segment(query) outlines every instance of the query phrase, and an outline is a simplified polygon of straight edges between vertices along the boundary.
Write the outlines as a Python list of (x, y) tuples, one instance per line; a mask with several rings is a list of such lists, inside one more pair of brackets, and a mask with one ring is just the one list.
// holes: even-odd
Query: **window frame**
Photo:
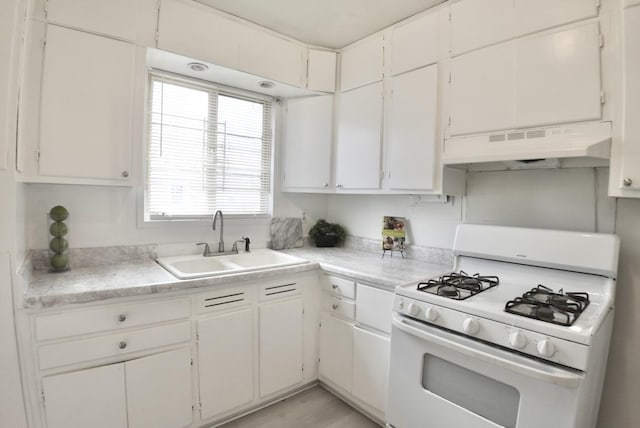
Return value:
[[(185, 76), (164, 70), (150, 67), (147, 72), (146, 81), (143, 142), (142, 155), (142, 184), (138, 197), (141, 214), (141, 225), (183, 223), (200, 223), (211, 222), (213, 213), (205, 215), (173, 215), (169, 216), (151, 215), (149, 211), (149, 150), (151, 142), (151, 123), (153, 80), (154, 76), (180, 84), (205, 90), (213, 90), (222, 95), (252, 101), (261, 101), (270, 104), (270, 121), (263, 120), (263, 132), (268, 133), (270, 137), (269, 150), (268, 155), (270, 159), (268, 172), (263, 171), (263, 175), (268, 173), (268, 190), (266, 194), (266, 212), (253, 214), (237, 214), (225, 213), (225, 219), (243, 219), (248, 220), (252, 219), (261, 224), (273, 216), (275, 164), (276, 128), (278, 110), (277, 106), (280, 101), (275, 97), (189, 76)], [(217, 116), (217, 109), (212, 115)]]

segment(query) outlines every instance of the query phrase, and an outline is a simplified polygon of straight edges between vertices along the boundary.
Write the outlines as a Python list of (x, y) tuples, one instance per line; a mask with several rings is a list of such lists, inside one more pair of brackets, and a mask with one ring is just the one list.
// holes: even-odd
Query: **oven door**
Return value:
[(566, 428), (577, 428), (579, 404), (584, 377), (582, 372), (557, 367), (492, 346), (410, 319), (394, 313), (391, 340), (391, 351), (387, 416), (388, 423), (395, 428), (494, 428), (498, 427), (517, 428), (536, 428), (543, 427)]

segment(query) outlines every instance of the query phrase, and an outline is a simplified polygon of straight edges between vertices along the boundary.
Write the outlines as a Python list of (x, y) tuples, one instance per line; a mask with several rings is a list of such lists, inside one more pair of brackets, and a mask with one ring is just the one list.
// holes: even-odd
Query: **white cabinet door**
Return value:
[(516, 25), (517, 35), (526, 34), (579, 20), (597, 16), (600, 0), (514, 0), (516, 17)]
[(450, 110), (451, 118), (450, 135), (458, 135), (513, 128), (515, 122), (514, 99), (515, 82), (514, 69), (514, 44), (501, 44), (496, 46), (484, 49), (454, 58), (451, 62), (451, 93)]
[(283, 301), (264, 303), (259, 306), (259, 362), (260, 396), (263, 397), (300, 383), (302, 379), (303, 351), (303, 302), (301, 298)]
[(130, 169), (136, 49), (134, 45), (90, 34), (49, 25), (45, 50), (42, 83), (41, 106), (39, 174), (44, 176), (116, 180), (126, 184)]
[(130, 361), (125, 363), (126, 377), (126, 393), (127, 397), (129, 428), (180, 428), (190, 426), (192, 422), (192, 408), (193, 404), (191, 374), (191, 348), (184, 348)]
[(506, 39), (514, 32), (515, 15), (514, 0), (462, 0), (451, 5), (451, 47), (452, 55), (456, 55)]
[(158, 24), (158, 48), (196, 59), (219, 65), (237, 69), (239, 65), (239, 41), (236, 36), (240, 31), (241, 24), (226, 18), (214, 12), (211, 8), (194, 2), (182, 0), (162, 0)]
[(389, 363), (390, 351), (390, 342), (388, 337), (372, 333), (355, 326), (353, 340), (353, 395), (383, 413), (386, 407)]
[(107, 1), (97, 0), (47, 0), (47, 21), (63, 24), (136, 42), (145, 46), (155, 47), (155, 36), (157, 24), (158, 4), (157, 0), (111, 0)]
[(379, 82), (341, 94), (340, 99), (337, 128), (336, 181), (338, 190), (363, 189), (380, 189), (381, 162), (382, 126), (383, 84)]
[(428, 65), (432, 64), (438, 61), (438, 12), (431, 12), (396, 27), (392, 28), (391, 39), (391, 73), (394, 75)]
[(516, 42), (516, 66), (515, 70), (516, 82), (516, 126), (523, 127), (551, 124), (577, 122), (601, 119), (600, 37), (598, 23), (591, 24), (547, 35), (525, 39)]
[(327, 95), (305, 98), (291, 99), (287, 101), (286, 123), (284, 147), (284, 188), (289, 189), (305, 189), (328, 190), (331, 173), (333, 114), (333, 95)]
[(46, 377), (42, 378), (46, 414), (47, 428), (127, 428), (127, 408), (125, 390), (125, 374), (124, 363), (106, 366)]
[(624, 9), (624, 95), (624, 127), (623, 133), (621, 178), (612, 176), (612, 180), (618, 180), (618, 186), (636, 190), (640, 189), (640, 119), (640, 73), (640, 6)]
[(308, 53), (307, 86), (310, 90), (335, 93), (336, 77), (336, 60), (337, 54), (334, 52), (309, 48)]
[(254, 353), (253, 314), (252, 310), (248, 308), (197, 320), (198, 338), (198, 362), (201, 409), (201, 418), (204, 420), (251, 402), (254, 396), (253, 377), (253, 357)]
[[(299, 87), (304, 87), (302, 82), (303, 76), (306, 72), (306, 63), (304, 71), (302, 65), (303, 45), (274, 35), (253, 27), (241, 26), (237, 34), (231, 37), (237, 38), (239, 42), (239, 58), (238, 69), (258, 76)], [(231, 36), (227, 34), (226, 39)]]
[(333, 316), (326, 312), (322, 312), (321, 317), (320, 342), (320, 360), (319, 369), (320, 377), (328, 380), (348, 392), (352, 391), (353, 365), (353, 332), (354, 328), (352, 324)]
[(357, 307), (356, 320), (359, 325), (365, 325), (389, 334), (391, 333), (391, 325), (394, 293), (366, 285), (358, 284), (357, 299)]
[(388, 137), (389, 181), (389, 188), (396, 190), (428, 190), (433, 188), (436, 164), (437, 112), (437, 65), (433, 65), (392, 77), (392, 88)]
[(345, 91), (382, 80), (383, 76), (383, 38), (382, 34), (375, 34), (343, 49), (341, 56), (341, 91)]

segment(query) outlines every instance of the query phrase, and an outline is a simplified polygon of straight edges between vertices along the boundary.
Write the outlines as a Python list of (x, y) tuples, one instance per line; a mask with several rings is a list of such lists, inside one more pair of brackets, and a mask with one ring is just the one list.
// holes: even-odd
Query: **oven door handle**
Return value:
[(511, 370), (545, 382), (555, 384), (569, 388), (577, 388), (582, 380), (582, 376), (578, 374), (574, 374), (551, 366), (547, 368), (539, 368), (526, 365), (515, 361), (511, 361), (498, 355), (491, 354), (447, 339), (433, 334), (413, 325), (409, 325), (409, 321), (394, 314), (392, 320), (393, 325), (404, 332), (422, 339), (456, 351), (491, 364)]

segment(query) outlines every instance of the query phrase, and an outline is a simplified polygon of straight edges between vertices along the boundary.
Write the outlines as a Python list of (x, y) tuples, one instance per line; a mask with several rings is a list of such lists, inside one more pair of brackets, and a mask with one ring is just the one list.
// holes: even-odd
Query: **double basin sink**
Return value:
[(159, 264), (179, 279), (191, 279), (263, 270), (308, 263), (308, 261), (291, 255), (267, 249), (262, 249), (251, 252), (207, 257), (200, 255), (161, 257), (156, 259)]

